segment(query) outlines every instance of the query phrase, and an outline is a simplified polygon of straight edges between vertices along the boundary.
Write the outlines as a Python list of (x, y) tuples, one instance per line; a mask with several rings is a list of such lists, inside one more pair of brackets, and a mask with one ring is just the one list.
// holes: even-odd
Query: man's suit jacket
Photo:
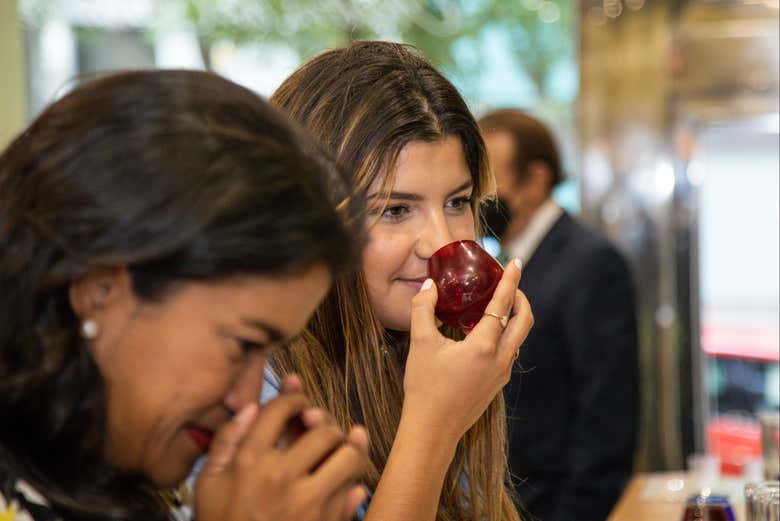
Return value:
[(523, 271), (520, 287), (528, 297), (535, 316), (535, 325), (521, 349), (510, 384), (505, 389), (509, 428), (509, 465), (519, 497), (520, 509), (544, 521), (604, 521), (617, 500), (631, 472), (638, 430), (638, 356), (635, 306), (631, 278), (625, 260), (608, 241), (575, 221), (564, 213), (541, 242)]

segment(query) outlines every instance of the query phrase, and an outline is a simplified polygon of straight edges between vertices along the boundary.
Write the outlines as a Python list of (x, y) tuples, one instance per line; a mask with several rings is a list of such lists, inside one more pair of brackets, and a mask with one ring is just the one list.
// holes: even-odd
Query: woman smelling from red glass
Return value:
[[(266, 358), (300, 331), (333, 282), (358, 259), (363, 237), (360, 202), (349, 201), (349, 180), (276, 110), (247, 90), (211, 74), (180, 71), (142, 71), (109, 76), (80, 86), (45, 110), (0, 156), (0, 457), (0, 518), (45, 520), (169, 520), (172, 512), (159, 492), (178, 486), (204, 452), (210, 456), (195, 487), (194, 501), (199, 521), (233, 521), (279, 519), (343, 521), (350, 518), (367, 493), (357, 482), (364, 469), (368, 439), (360, 427), (344, 433), (324, 411), (310, 407), (296, 376), (285, 379), (280, 397), (258, 408)], [(293, 418), (301, 418), (309, 432), (293, 441), (284, 433)]]
[(465, 337), (461, 331), (440, 332), (434, 314), (438, 291), (428, 278), (428, 260), (440, 247), (457, 240), (472, 240), (476, 237), (479, 204), (490, 192), (493, 184), (479, 128), (456, 89), (410, 47), (383, 42), (356, 42), (345, 48), (325, 52), (295, 71), (270, 99), (308, 129), (352, 175), (357, 197), (368, 202), (369, 237), (359, 272), (335, 284), (301, 337), (273, 357), (274, 374), (300, 373), (310, 399), (333, 414), (342, 427), (360, 421), (371, 434), (370, 465), (365, 480), (374, 494), (357, 516), (368, 521), (400, 520), (429, 521), (513, 521), (519, 519), (506, 487), (505, 414), (501, 389), (508, 382), (517, 352), (534, 322), (527, 300), (517, 288), (520, 277), (519, 263), (509, 263), (481, 319)]

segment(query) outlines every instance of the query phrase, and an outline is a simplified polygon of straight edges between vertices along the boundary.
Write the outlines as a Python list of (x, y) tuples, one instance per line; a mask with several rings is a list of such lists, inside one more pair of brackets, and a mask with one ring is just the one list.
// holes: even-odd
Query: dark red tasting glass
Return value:
[(435, 312), (436, 316), (445, 324), (451, 327), (471, 330), (482, 317), (487, 306), (503, 273), (502, 269), (497, 261), (473, 240), (462, 240), (445, 245), (434, 253), (428, 260), (428, 275), (437, 286), (438, 296)]
[[(301, 414), (298, 414), (289, 420), (286, 430), (280, 443), (277, 448), (287, 449), (309, 430), (305, 423)], [(335, 447), (321, 458), (319, 462), (311, 468), (311, 472), (316, 471), (340, 446)]]
[(300, 413), (290, 419), (286, 427), (285, 431), (280, 438), (278, 444), (278, 448), (285, 449), (292, 445), (296, 440), (306, 433), (308, 429), (305, 424)]
[(288, 424), (288, 433), (290, 437), (292, 442), (296, 441), (299, 438), (308, 430), (303, 420), (302, 416), (298, 414), (291, 419)]

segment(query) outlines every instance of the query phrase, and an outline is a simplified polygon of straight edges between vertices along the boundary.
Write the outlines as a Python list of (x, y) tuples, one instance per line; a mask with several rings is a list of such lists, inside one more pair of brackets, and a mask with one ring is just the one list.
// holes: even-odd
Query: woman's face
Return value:
[(369, 242), (364, 252), (363, 269), (372, 308), (385, 328), (402, 331), (409, 331), (411, 300), (427, 277), (427, 262), (430, 256), (445, 244), (458, 240), (475, 239), (475, 226), (471, 205), (473, 182), (465, 158), (461, 141), (456, 137), (449, 137), (435, 142), (411, 142), (402, 149), (394, 168), (394, 179), (387, 208), (382, 209), (386, 194), (381, 193), (384, 178), (377, 179), (368, 190), (369, 221), (374, 223), (369, 232)]
[[(212, 283), (188, 283), (176, 289), (159, 304), (140, 300), (131, 289), (127, 272), (99, 280), (93, 288), (71, 288), (71, 301), (81, 318), (90, 318), (98, 323), (101, 332), (92, 344), (95, 359), (107, 384), (109, 394), (106, 457), (111, 464), (120, 468), (143, 472), (162, 487), (177, 485), (187, 476), (197, 458), (207, 450), (211, 436), (245, 405), (258, 399), (263, 380), (262, 373), (268, 354), (301, 330), (330, 286), (330, 274), (326, 268), (317, 266), (304, 273), (289, 277), (244, 277)], [(100, 297), (87, 317), (77, 309), (90, 309), (90, 301), (96, 294)]]

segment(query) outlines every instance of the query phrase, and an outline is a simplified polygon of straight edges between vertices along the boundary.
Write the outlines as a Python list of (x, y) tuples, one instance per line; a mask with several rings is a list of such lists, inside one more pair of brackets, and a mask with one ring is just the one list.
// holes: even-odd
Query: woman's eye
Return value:
[(409, 210), (408, 206), (402, 205), (396, 205), (392, 206), (388, 206), (382, 213), (382, 218), (387, 219), (393, 221), (397, 221), (402, 219), (408, 214)]
[(457, 210), (461, 210), (471, 206), (472, 196), (462, 196), (464, 197), (459, 197), (452, 200), (446, 205), (450, 207)]
[(239, 339), (238, 342), (240, 348), (243, 352), (247, 354), (254, 351), (261, 349), (261, 347), (258, 343), (249, 341), (247, 340)]
[(261, 351), (264, 347), (262, 344), (244, 339), (236, 338), (235, 343), (239, 349), (239, 350), (233, 358), (238, 361), (246, 359), (246, 357), (252, 353)]

